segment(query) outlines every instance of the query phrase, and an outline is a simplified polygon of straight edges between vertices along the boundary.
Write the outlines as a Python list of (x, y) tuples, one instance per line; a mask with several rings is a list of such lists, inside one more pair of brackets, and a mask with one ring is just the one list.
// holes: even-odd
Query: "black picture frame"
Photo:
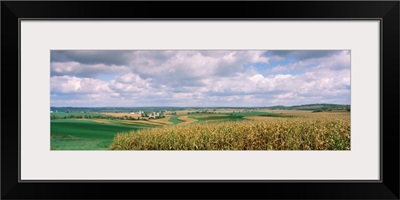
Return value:
[[(137, 1), (118, 1), (114, 2), (102, 1), (62, 1), (58, 2), (46, 1), (1, 1), (1, 107), (2, 111), (1, 120), (1, 199), (8, 199), (172, 199), (201, 199), (206, 198), (245, 199), (259, 198), (264, 199), (399, 199), (399, 13), (400, 3), (396, 1), (280, 1), (255, 1), (251, 2), (227, 1), (214, 2), (154, 1), (141, 2)], [(120, 182), (72, 181), (48, 182), (19, 182), (19, 141), (18, 134), (20, 130), (20, 104), (19, 31), (20, 19), (70, 19), (74, 20), (87, 19), (140, 19), (209, 20), (222, 19), (226, 20), (301, 19), (319, 20), (324, 19), (346, 20), (353, 19), (381, 19), (381, 120), (381, 181), (337, 181), (333, 182), (315, 181), (165, 181)]]

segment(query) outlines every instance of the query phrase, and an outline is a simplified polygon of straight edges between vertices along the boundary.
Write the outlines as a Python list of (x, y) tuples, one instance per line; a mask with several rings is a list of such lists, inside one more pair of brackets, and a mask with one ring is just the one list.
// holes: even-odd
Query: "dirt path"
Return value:
[(177, 124), (179, 125), (183, 125), (192, 123), (198, 121), (198, 120), (190, 118), (186, 115), (184, 116), (182, 116), (178, 118), (180, 120), (184, 122)]

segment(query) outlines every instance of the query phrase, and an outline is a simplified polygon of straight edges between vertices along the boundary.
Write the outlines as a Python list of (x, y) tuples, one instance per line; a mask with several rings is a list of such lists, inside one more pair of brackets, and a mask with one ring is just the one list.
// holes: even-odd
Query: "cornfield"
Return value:
[(350, 150), (350, 117), (346, 116), (334, 117), (330, 116), (326, 117), (303, 118), (299, 117), (291, 119), (272, 119), (264, 121), (213, 122), (206, 122), (181, 126), (174, 126), (168, 127), (147, 129), (134, 132), (117, 134), (110, 148), (114, 150)]

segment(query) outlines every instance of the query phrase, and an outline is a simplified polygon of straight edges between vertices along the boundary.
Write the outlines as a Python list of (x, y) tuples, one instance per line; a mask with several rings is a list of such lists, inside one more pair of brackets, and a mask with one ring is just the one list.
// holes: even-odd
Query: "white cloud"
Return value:
[(77, 93), (89, 93), (93, 94), (105, 92), (111, 92), (106, 82), (97, 79), (89, 78), (81, 78), (66, 76), (55, 76), (50, 78), (51, 92), (54, 93), (58, 94)]
[(160, 55), (151, 57), (156, 57), (158, 58), (153, 60), (150, 58), (146, 57), (149, 52), (141, 53), (143, 52), (138, 52), (132, 60), (130, 64), (132, 70), (141, 75), (155, 77), (162, 79), (169, 77), (174, 78), (184, 76), (191, 78), (202, 78), (212, 76), (227, 76), (242, 71), (244, 64), (253, 63), (268, 63), (268, 58), (262, 56), (262, 51), (180, 51), (176, 52), (172, 51), (164, 51), (159, 53)]
[(101, 74), (106, 74), (119, 73), (129, 71), (129, 68), (126, 66), (109, 65), (101, 64), (83, 64), (76, 62), (52, 62), (51, 65), (51, 75), (54, 76), (61, 76), (66, 75), (82, 77), (95, 77)]

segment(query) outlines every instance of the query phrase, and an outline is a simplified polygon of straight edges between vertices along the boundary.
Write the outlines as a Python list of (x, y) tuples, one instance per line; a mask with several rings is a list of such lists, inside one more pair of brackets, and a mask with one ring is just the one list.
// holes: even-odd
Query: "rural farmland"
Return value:
[(104, 150), (111, 151), (132, 150), (136, 151), (183, 150), (351, 150), (351, 124), (350, 120), (351, 86), (351, 49), (312, 49), (308, 50), (284, 49), (186, 49), (182, 50), (154, 49), (102, 49), (87, 50), (80, 49), (50, 50), (50, 149), (55, 151), (64, 150)]
[(51, 119), (51, 150), (58, 150), (350, 150), (350, 117), (349, 106), (321, 108), (324, 106), (317, 107), (304, 110), (287, 108), (284, 110), (265, 108), (139, 108), (142, 110), (134, 112), (125, 107), (118, 110), (110, 110), (99, 108), (94, 109), (88, 108), (81, 111), (65, 108), (52, 108)]

